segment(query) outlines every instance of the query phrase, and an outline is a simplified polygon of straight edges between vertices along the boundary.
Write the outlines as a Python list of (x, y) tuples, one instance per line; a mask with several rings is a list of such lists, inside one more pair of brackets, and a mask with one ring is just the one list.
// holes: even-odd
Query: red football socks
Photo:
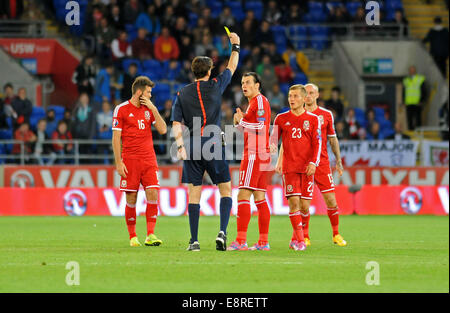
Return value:
[(289, 213), (289, 217), (295, 234), (296, 240), (300, 242), (304, 241), (303, 229), (302, 224), (302, 218), (300, 214), (300, 211), (296, 211), (298, 212)]
[(270, 210), (265, 199), (264, 200), (256, 202), (255, 203), (257, 207), (258, 211), (258, 217), (259, 235), (259, 239), (258, 244), (261, 245), (266, 245), (268, 242), (268, 237), (270, 218)]
[(304, 237), (309, 239), (309, 227), (310, 213), (308, 212), (307, 214), (301, 213), (302, 219), (303, 231)]
[(237, 236), (236, 241), (240, 244), (242, 244), (246, 242), (247, 238), (247, 231), (251, 216), (251, 211), (250, 202), (247, 200), (240, 200), (242, 201), (238, 201), (237, 224)]
[(127, 203), (125, 209), (125, 217), (130, 239), (137, 236), (136, 233), (136, 207), (135, 205), (131, 205)]
[(155, 226), (158, 213), (158, 205), (156, 200), (154, 201), (147, 201), (146, 213), (147, 231), (147, 236), (154, 233)]
[(328, 215), (332, 228), (333, 232), (333, 236), (339, 234), (338, 228), (339, 224), (339, 217), (338, 208), (337, 206), (334, 208), (328, 208), (327, 211)]

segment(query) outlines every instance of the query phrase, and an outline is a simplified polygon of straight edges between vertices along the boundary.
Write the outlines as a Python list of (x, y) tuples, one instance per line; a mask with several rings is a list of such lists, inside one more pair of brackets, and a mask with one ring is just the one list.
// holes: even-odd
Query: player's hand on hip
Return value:
[(116, 166), (117, 171), (120, 176), (124, 178), (126, 178), (128, 173), (128, 171), (124, 163), (123, 162), (122, 160), (121, 162), (119, 162)]
[(229, 36), (230, 40), (231, 45), (232, 44), (236, 44), (239, 45), (240, 43), (240, 39), (238, 35), (236, 33), (232, 32), (231, 32)]
[(306, 174), (307, 176), (311, 176), (315, 174), (316, 168), (315, 164), (311, 163), (309, 163), (306, 169)]
[(185, 147), (183, 147), (177, 150), (177, 158), (180, 160), (185, 160), (187, 159), (187, 155)]

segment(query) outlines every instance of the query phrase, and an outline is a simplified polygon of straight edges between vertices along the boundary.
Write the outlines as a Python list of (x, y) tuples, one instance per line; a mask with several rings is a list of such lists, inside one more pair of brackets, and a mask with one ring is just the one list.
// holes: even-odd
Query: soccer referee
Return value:
[[(204, 56), (198, 56), (193, 59), (191, 66), (196, 81), (182, 88), (178, 93), (172, 109), (173, 134), (176, 140), (178, 158), (184, 160), (183, 165), (182, 183), (188, 183), (189, 202), (188, 206), (189, 220), (191, 236), (188, 251), (200, 251), (200, 246), (198, 240), (198, 230), (200, 211), (200, 201), (204, 171), (208, 173), (214, 184), (218, 186), (221, 195), (220, 206), (220, 230), (216, 240), (216, 249), (220, 251), (226, 251), (226, 232), (232, 206), (230, 173), (228, 163), (225, 158), (225, 152), (221, 136), (213, 135), (207, 130), (220, 128), (222, 94), (229, 84), (238, 64), (240, 48), (240, 37), (235, 33), (230, 33), (229, 36), (232, 49), (227, 68), (216, 77), (210, 80), (213, 63), (211, 58)], [(181, 122), (189, 129), (189, 137), (188, 142), (184, 142)], [(222, 153), (216, 153), (211, 159), (210, 154), (211, 148)], [(203, 149), (207, 145), (210, 147), (205, 154)]]

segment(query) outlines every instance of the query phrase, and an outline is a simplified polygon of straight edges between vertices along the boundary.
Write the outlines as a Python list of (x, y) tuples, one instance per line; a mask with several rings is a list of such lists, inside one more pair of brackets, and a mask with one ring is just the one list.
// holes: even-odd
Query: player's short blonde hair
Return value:
[(309, 83), (305, 85), (305, 87), (309, 86), (313, 87), (313, 89), (317, 92), (319, 92), (319, 87), (316, 85), (312, 83)]
[(132, 85), (132, 94), (134, 95), (137, 91), (138, 90), (145, 91), (145, 89), (148, 85), (149, 86), (153, 88), (155, 85), (155, 83), (145, 76), (138, 76), (135, 80)]
[(289, 89), (288, 93), (295, 90), (299, 90), (303, 96), (306, 96), (307, 94), (307, 92), (304, 85), (300, 84), (294, 84), (296, 85), (292, 85)]

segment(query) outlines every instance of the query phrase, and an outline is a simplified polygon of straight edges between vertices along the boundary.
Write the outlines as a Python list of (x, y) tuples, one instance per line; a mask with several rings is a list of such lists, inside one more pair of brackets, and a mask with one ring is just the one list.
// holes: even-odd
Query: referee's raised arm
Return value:
[(240, 45), (240, 39), (238, 35), (233, 32), (229, 34), (230, 42), (232, 45), (232, 50), (228, 63), (227, 69), (229, 69), (230, 70), (232, 75), (233, 75), (237, 67), (239, 59)]

